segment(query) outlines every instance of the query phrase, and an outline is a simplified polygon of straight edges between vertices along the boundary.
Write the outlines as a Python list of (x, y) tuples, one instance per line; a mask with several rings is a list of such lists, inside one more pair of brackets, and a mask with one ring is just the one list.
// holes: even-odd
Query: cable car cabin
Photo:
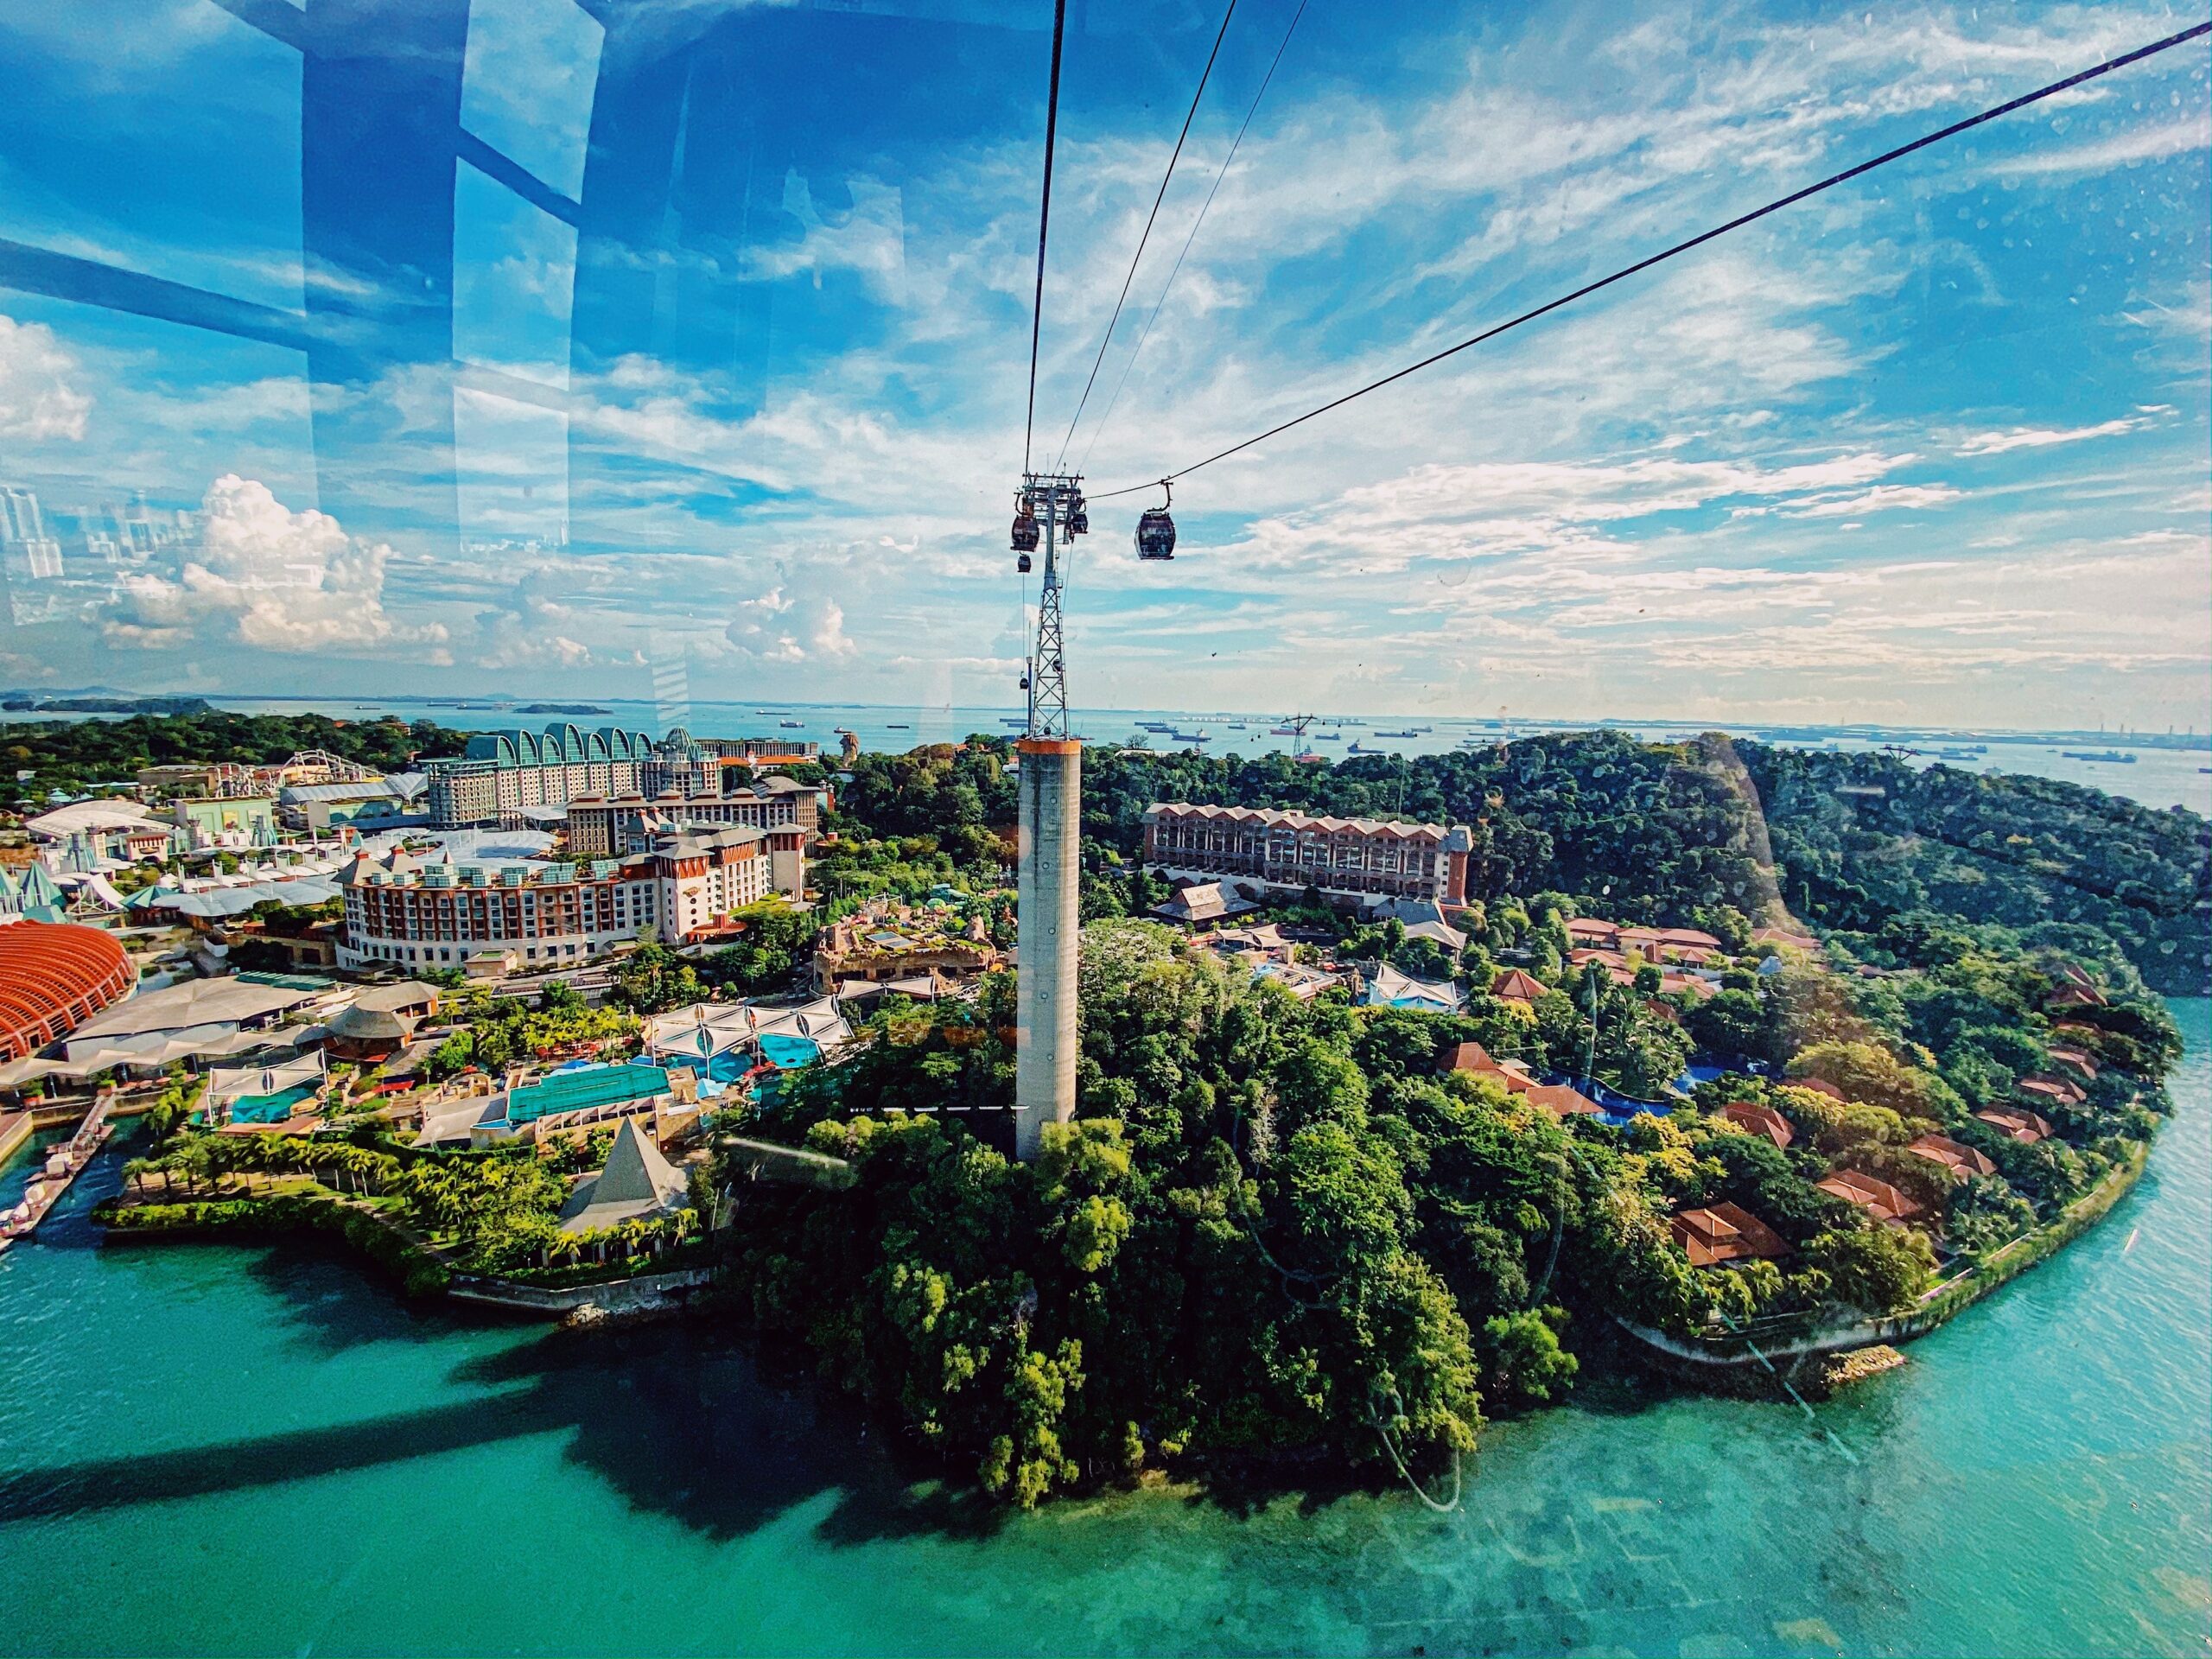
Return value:
[(1030, 553), (1023, 552), (1018, 555), (1017, 565), (1018, 574), (1029, 575), (1033, 569), (1033, 560)]
[(1011, 527), (1011, 544), (1014, 550), (1025, 555), (1033, 552), (1040, 543), (1040, 531), (1038, 521), (1027, 499), (1018, 497), (1016, 513)]
[(1147, 509), (1141, 515), (1135, 533), (1136, 549), (1141, 560), (1162, 561), (1172, 559), (1176, 543), (1176, 530), (1169, 511), (1163, 509)]
[(1087, 504), (1080, 494), (1074, 497), (1067, 523), (1067, 530), (1071, 537), (1087, 534), (1090, 528), (1087, 513)]

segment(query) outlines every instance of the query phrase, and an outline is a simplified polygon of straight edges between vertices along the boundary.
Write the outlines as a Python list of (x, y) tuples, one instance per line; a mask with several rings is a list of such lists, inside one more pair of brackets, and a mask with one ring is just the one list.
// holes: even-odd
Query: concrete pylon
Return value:
[(1026, 1163), (1036, 1158), (1045, 1123), (1069, 1122), (1074, 1114), (1077, 1056), (1077, 971), (1080, 931), (1078, 906), (1081, 744), (1069, 739), (1031, 737), (1019, 742), (1019, 1001), (1015, 1091), (1017, 1157)]

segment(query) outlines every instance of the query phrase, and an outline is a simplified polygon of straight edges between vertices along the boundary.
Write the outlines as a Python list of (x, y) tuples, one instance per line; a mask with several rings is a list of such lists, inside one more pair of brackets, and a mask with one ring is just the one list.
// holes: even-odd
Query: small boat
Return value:
[(783, 728), (798, 729), (804, 728), (805, 722), (801, 721), (786, 719), (779, 721), (779, 727)]
[(892, 730), (906, 730), (911, 728), (907, 723), (900, 722), (892, 722), (887, 724), (887, 728)]
[(1287, 735), (1296, 736), (1300, 734), (1295, 728), (1288, 727), (1277, 727), (1271, 729), (1270, 735)]
[(1006, 726), (1020, 728), (1026, 728), (1029, 723), (1028, 717), (1001, 717), (1000, 723)]

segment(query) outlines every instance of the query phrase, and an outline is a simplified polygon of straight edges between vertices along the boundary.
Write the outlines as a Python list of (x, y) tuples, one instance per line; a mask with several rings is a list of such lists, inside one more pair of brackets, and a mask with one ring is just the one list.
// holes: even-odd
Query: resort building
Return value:
[(1790, 1247), (1765, 1223), (1732, 1202), (1678, 1212), (1670, 1221), (1675, 1243), (1683, 1249), (1694, 1268), (1709, 1267), (1745, 1258), (1775, 1259), (1789, 1255)]
[(529, 807), (559, 805), (584, 794), (632, 793), (641, 789), (640, 766), (651, 756), (653, 742), (642, 733), (608, 728), (586, 733), (572, 724), (555, 724), (540, 734), (518, 729), (473, 734), (460, 758), (429, 760), (424, 766), (430, 820), (440, 829), (501, 823)]
[(878, 902), (862, 912), (832, 922), (817, 938), (813, 966), (816, 988), (827, 995), (848, 995), (856, 987), (922, 978), (967, 981), (979, 977), (998, 965), (999, 956), (979, 915), (963, 926), (950, 916), (917, 907)]
[(1261, 907), (1258, 904), (1225, 892), (1219, 882), (1192, 882), (1179, 887), (1168, 899), (1152, 907), (1150, 913), (1162, 919), (1196, 931), (1203, 931)]
[(1877, 1223), (1898, 1225), (1921, 1212), (1923, 1206), (1885, 1181), (1853, 1168), (1840, 1168), (1815, 1185), (1818, 1190), (1855, 1205)]
[(786, 777), (772, 776), (733, 791), (685, 795), (668, 791), (651, 798), (639, 792), (617, 796), (588, 795), (568, 802), (565, 818), (568, 851), (578, 856), (607, 857), (640, 849), (640, 842), (676, 824), (740, 825), (767, 830), (797, 829), (810, 836), (818, 830), (822, 810), (818, 791)]
[(2015, 1109), (1992, 1108), (1974, 1113), (1975, 1118), (2010, 1139), (2023, 1144), (2034, 1144), (2052, 1136), (2053, 1129), (2049, 1121), (2031, 1111)]
[(778, 892), (774, 867), (779, 850), (789, 862), (793, 887), (804, 887), (804, 858), (794, 843), (801, 832), (733, 827), (703, 830), (680, 829), (656, 835), (648, 851), (625, 858), (512, 860), (494, 864), (455, 863), (448, 853), (429, 858), (397, 849), (378, 855), (363, 851), (336, 878), (346, 912), (338, 960), (342, 967), (454, 968), (484, 976), (576, 964), (634, 939), (648, 926), (670, 943), (695, 944), (730, 930), (730, 915)]
[(1144, 815), (1145, 861), (1171, 880), (1220, 880), (1245, 898), (1295, 897), (1310, 887), (1339, 906), (1370, 906), (1386, 899), (1428, 899), (1449, 908), (1465, 905), (1472, 836), (1467, 828), (1363, 818), (1322, 817), (1290, 810), (1166, 803), (1150, 805)]
[(1368, 1007), (1389, 1007), (1446, 1014), (1461, 1013), (1465, 999), (1454, 982), (1421, 980), (1405, 974), (1384, 961), (1362, 969), (1365, 992), (1359, 1001)]
[(1725, 953), (1718, 938), (1696, 929), (1628, 926), (1596, 918), (1571, 918), (1563, 924), (1573, 944), (1579, 949), (1607, 953), (1624, 958), (1630, 952), (1651, 963), (1678, 963), (1701, 966), (1720, 960)]
[(1997, 1174), (1996, 1166), (1986, 1154), (1943, 1135), (1930, 1133), (1916, 1138), (1904, 1150), (1941, 1166), (1959, 1179)]
[(1519, 969), (1507, 969), (1496, 974), (1488, 990), (1491, 996), (1509, 1004), (1532, 1010), (1535, 1002), (1551, 988), (1526, 971)]
[(532, 809), (558, 808), (586, 796), (719, 795), (728, 767), (814, 760), (819, 746), (765, 739), (697, 740), (678, 727), (657, 743), (642, 733), (608, 728), (586, 733), (572, 724), (555, 724), (537, 734), (518, 729), (476, 734), (470, 738), (461, 756), (424, 763), (431, 822), (441, 829), (518, 822)]
[(1794, 1128), (1784, 1116), (1771, 1107), (1755, 1103), (1740, 1101), (1724, 1103), (1717, 1115), (1748, 1133), (1765, 1138), (1778, 1149), (1787, 1150), (1795, 1137)]
[(688, 1180), (639, 1129), (638, 1118), (623, 1118), (604, 1167), (581, 1179), (560, 1212), (560, 1230), (573, 1235), (615, 1227), (634, 1221), (659, 1219), (682, 1210), (687, 1202)]
[(289, 827), (325, 836), (339, 828), (364, 832), (429, 825), (426, 777), (419, 772), (404, 772), (359, 780), (293, 785), (280, 789), (276, 799), (278, 818)]

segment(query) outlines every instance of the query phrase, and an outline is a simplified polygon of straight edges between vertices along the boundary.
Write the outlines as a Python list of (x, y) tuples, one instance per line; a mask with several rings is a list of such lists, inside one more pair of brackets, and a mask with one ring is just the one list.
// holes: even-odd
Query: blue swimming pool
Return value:
[(763, 1059), (782, 1070), (793, 1070), (819, 1059), (822, 1052), (820, 1044), (810, 1039), (781, 1034), (766, 1034), (758, 1039)]

